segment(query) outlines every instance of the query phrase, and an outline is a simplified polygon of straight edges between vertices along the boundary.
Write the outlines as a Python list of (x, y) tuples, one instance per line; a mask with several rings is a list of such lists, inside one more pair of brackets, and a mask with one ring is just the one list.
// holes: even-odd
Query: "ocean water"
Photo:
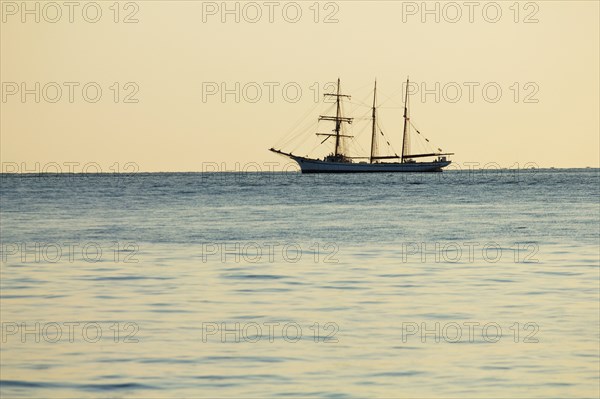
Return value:
[(331, 397), (335, 398), (388, 397), (597, 397), (600, 393), (600, 170), (583, 170), (455, 171), (433, 174), (317, 175), (272, 173), (85, 175), (2, 175), (0, 190), (1, 265), (0, 270), (1, 321), (2, 325), (0, 392), (1, 397)]

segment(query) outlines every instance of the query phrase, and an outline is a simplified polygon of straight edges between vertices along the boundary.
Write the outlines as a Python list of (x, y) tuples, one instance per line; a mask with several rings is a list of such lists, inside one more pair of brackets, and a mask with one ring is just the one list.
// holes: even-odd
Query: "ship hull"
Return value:
[(441, 172), (443, 168), (451, 164), (451, 161), (424, 162), (406, 163), (353, 163), (331, 162), (311, 159), (291, 156), (291, 158), (298, 163), (302, 173), (389, 173), (408, 172), (412, 173), (417, 172)]

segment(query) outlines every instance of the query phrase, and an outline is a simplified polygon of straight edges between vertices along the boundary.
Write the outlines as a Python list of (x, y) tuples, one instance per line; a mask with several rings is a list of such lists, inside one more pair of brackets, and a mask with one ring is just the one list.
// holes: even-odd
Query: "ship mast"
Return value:
[(340, 139), (339, 134), (341, 126), (340, 116), (341, 112), (340, 95), (340, 79), (339, 77), (337, 83), (336, 106), (336, 121), (335, 132), (336, 136), (335, 149), (334, 155), (338, 157), (339, 149), (339, 141)]
[(371, 149), (369, 163), (373, 163), (374, 153), (375, 148), (376, 130), (376, 81), (375, 79), (374, 90), (373, 102), (372, 111), (372, 128)]
[(407, 153), (408, 149), (408, 126), (410, 118), (409, 114), (408, 105), (409, 98), (408, 94), (409, 88), (409, 80), (407, 77), (406, 88), (404, 107), (404, 125), (403, 134), (401, 158), (401, 162), (404, 163), (405, 157)]
[(338, 77), (337, 84), (337, 94), (325, 93), (324, 96), (331, 96), (336, 97), (336, 116), (320, 116), (318, 121), (322, 120), (335, 121), (335, 128), (334, 130), (335, 134), (331, 134), (317, 133), (317, 135), (331, 136), (335, 136), (336, 139), (335, 144), (334, 156), (338, 157), (339, 153), (340, 141), (340, 137), (352, 137), (350, 136), (340, 134), (342, 122), (352, 123), (353, 118), (342, 117), (341, 112), (341, 97), (352, 98), (348, 95), (344, 95), (340, 93), (340, 80)]

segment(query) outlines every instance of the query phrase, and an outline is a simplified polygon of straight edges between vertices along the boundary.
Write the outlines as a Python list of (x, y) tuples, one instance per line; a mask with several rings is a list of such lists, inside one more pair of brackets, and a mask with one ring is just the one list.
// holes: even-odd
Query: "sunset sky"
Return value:
[[(135, 163), (141, 171), (201, 171), (205, 163), (223, 163), (232, 170), (236, 163), (288, 162), (267, 150), (283, 138), (308, 111), (315, 117), (327, 107), (313, 107), (330, 83), (341, 77), (343, 92), (369, 104), (369, 90), (376, 77), (381, 108), (380, 115), (393, 145), (399, 149), (402, 126), (402, 83), (408, 78), (432, 92), (424, 97), (420, 91), (411, 97), (412, 115), (421, 130), (437, 146), (457, 154), (452, 159), (459, 164), (495, 162), (504, 168), (533, 162), (540, 167), (598, 167), (600, 142), (599, 61), (599, 3), (595, 1), (570, 1), (506, 2), (479, 2), (471, 9), (462, 3), (428, 2), (429, 15), (421, 2), (383, 1), (291, 2), (226, 3), (231, 13), (223, 13), (223, 2), (153, 1), (121, 2), (118, 11), (112, 1), (82, 2), (71, 10), (65, 6), (44, 7), (45, 2), (1, 2), (1, 155), (4, 172), (19, 164), (19, 171), (50, 163), (97, 163), (106, 173), (115, 164)], [(24, 13), (21, 4), (39, 8), (38, 23), (35, 14)], [(222, 98), (222, 87), (231, 91)], [(457, 99), (456, 86), (463, 91)]]

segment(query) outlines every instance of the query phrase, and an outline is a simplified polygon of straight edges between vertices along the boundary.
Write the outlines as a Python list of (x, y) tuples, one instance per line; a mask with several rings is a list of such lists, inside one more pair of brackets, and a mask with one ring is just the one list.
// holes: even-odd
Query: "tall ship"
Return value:
[[(324, 93), (325, 98), (332, 98), (336, 115), (320, 115), (317, 122), (323, 121), (335, 124), (331, 132), (315, 134), (324, 138), (318, 145), (328, 145), (334, 149), (322, 158), (312, 157), (308, 155), (302, 156), (285, 151), (281, 148), (269, 148), (273, 152), (288, 157), (298, 164), (302, 173), (359, 173), (378, 172), (382, 173), (397, 172), (439, 172), (451, 163), (447, 156), (455, 154), (443, 152), (441, 148), (420, 152), (411, 152), (411, 136), (413, 131), (422, 136), (420, 131), (415, 127), (410, 118), (409, 101), (409, 80), (406, 81), (406, 91), (404, 99), (404, 122), (402, 132), (400, 156), (397, 154), (381, 129), (378, 122), (377, 87), (376, 80), (373, 91), (373, 102), (370, 111), (370, 150), (367, 157), (366, 153), (353, 156), (350, 149), (354, 136), (347, 131), (347, 127), (353, 123), (354, 118), (344, 116), (343, 112), (342, 101), (352, 99), (349, 95), (341, 94), (340, 87), (340, 81), (338, 77), (336, 93)], [(382, 141), (387, 144), (388, 154), (381, 154)], [(415, 159), (425, 159), (419, 162)], [(428, 143), (429, 139), (423, 138)]]

